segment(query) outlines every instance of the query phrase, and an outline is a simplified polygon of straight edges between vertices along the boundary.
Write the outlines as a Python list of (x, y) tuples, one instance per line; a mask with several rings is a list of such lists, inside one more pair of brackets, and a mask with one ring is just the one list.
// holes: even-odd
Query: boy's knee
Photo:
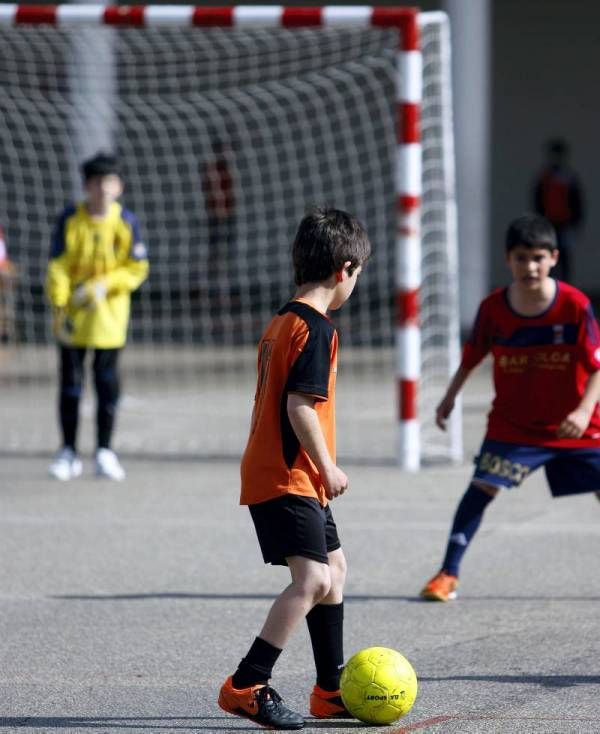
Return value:
[(94, 367), (94, 376), (96, 384), (108, 387), (113, 389), (118, 386), (119, 380), (117, 370), (113, 367)]
[(315, 590), (315, 594), (314, 598), (316, 603), (322, 601), (330, 592), (332, 584), (331, 577), (329, 574), (327, 577), (322, 579), (322, 581)]
[(113, 368), (106, 370), (99, 370), (95, 372), (95, 384), (96, 390), (102, 404), (106, 406), (115, 405), (118, 401), (120, 393), (120, 386), (117, 373)]
[(473, 480), (472, 485), (477, 489), (483, 492), (492, 498), (496, 496), (499, 490), (498, 487), (489, 483), (478, 480)]
[(75, 400), (79, 400), (81, 396), (82, 392), (82, 384), (79, 382), (68, 382), (61, 385), (60, 395), (61, 393), (61, 399)]
[(327, 596), (331, 590), (332, 582), (332, 574), (329, 566), (325, 564), (319, 564), (320, 567), (317, 573), (312, 574), (309, 585), (311, 594), (315, 603), (317, 603)]
[(331, 580), (331, 586), (338, 588), (343, 587), (345, 583), (347, 572), (347, 563), (344, 554), (341, 552), (335, 552), (329, 555), (329, 564)]

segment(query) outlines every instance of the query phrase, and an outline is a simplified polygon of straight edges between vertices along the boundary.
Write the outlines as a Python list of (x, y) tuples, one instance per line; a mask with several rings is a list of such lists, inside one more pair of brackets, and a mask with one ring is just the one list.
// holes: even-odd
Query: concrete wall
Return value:
[(469, 288), (461, 287), (459, 300), (462, 329), (469, 328), (481, 300), (487, 295), (490, 279), (490, 261), (488, 251), (482, 244), (489, 242), (491, 134), (490, 118), (491, 102), (491, 0), (444, 0), (443, 7), (450, 19), (451, 29), (454, 126), (459, 243), (459, 264), (461, 283), (469, 283)]
[(495, 0), (492, 6), (492, 92), (491, 267), (492, 285), (503, 284), (507, 278), (503, 260), (503, 234), (508, 220), (530, 206), (529, 189), (531, 178), (542, 160), (541, 145), (546, 138), (561, 135), (571, 142), (572, 163), (583, 182), (587, 201), (587, 223), (576, 252), (574, 284), (592, 295), (600, 295), (600, 212), (595, 204), (600, 200), (600, 98), (598, 94), (598, 72), (600, 68), (600, 2), (592, 0)]

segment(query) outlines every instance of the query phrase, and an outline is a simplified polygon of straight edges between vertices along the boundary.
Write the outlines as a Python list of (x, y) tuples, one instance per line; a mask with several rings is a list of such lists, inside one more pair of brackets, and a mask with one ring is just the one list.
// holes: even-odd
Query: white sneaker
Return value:
[(125, 477), (125, 472), (113, 450), (102, 448), (97, 450), (95, 463), (96, 471), (96, 476), (103, 477), (116, 481), (122, 481)]
[(49, 474), (54, 478), (61, 481), (66, 481), (80, 476), (82, 472), (82, 462), (74, 451), (69, 447), (63, 447), (55, 456), (49, 468)]

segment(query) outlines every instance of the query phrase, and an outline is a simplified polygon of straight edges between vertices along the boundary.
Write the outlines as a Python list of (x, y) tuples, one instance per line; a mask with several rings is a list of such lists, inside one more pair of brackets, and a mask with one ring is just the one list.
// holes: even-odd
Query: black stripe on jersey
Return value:
[(289, 420), (287, 409), (287, 399), (289, 392), (298, 392), (326, 400), (328, 396), (328, 389), (331, 366), (331, 343), (335, 332), (333, 324), (325, 316), (306, 304), (298, 302), (290, 302), (279, 311), (279, 316), (292, 311), (307, 324), (309, 334), (304, 349), (292, 367), (282, 395), (280, 410), (280, 423), (284, 458), (287, 466), (291, 469), (297, 457), (300, 445)]
[(586, 308), (585, 320), (587, 337), (590, 343), (594, 346), (600, 346), (600, 328), (596, 319), (591, 302)]
[(289, 312), (293, 312), (307, 324), (309, 335), (302, 352), (292, 367), (285, 388), (287, 392), (299, 392), (321, 397), (327, 400), (331, 363), (331, 344), (334, 332), (333, 324), (322, 314), (304, 303), (296, 302), (290, 302), (278, 313), (282, 315)]
[(518, 328), (508, 337), (495, 336), (493, 342), (498, 345), (510, 347), (531, 347), (558, 344), (576, 345), (578, 336), (578, 325), (575, 323), (566, 323), (564, 324), (554, 324), (535, 326), (526, 326)]
[(287, 410), (287, 392), (283, 392), (280, 408), (280, 426), (282, 442), (283, 455), (286, 466), (291, 469), (298, 455), (300, 444), (291, 424)]

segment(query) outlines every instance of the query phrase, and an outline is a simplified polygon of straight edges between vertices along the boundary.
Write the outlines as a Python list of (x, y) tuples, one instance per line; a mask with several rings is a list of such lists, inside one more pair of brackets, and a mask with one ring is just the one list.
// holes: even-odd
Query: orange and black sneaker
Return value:
[(344, 705), (341, 696), (340, 690), (332, 691), (326, 691), (319, 686), (315, 685), (310, 697), (310, 711), (311, 715), (317, 718), (353, 718)]
[(456, 599), (457, 595), (456, 590), (458, 586), (458, 579), (456, 576), (449, 574), (446, 571), (442, 570), (431, 579), (427, 583), (420, 593), (421, 598), (431, 601), (438, 601), (445, 602)]
[(304, 718), (299, 714), (292, 711), (284, 705), (281, 696), (269, 685), (260, 684), (242, 689), (233, 688), (232, 676), (229, 676), (221, 688), (217, 704), (224, 710), (229, 713), (247, 718), (266, 728), (282, 730), (295, 730), (303, 728), (305, 723)]

